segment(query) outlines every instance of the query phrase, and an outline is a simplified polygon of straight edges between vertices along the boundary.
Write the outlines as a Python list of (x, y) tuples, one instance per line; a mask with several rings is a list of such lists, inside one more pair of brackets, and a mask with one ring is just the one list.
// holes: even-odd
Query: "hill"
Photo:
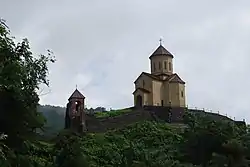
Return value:
[[(122, 109), (107, 111), (106, 110), (100, 111), (100, 107), (93, 109), (86, 109), (86, 123), (90, 132), (104, 132), (110, 129), (112, 129), (125, 126), (132, 123), (148, 120), (163, 120), (169, 122), (168, 118), (169, 116), (168, 108), (164, 107), (147, 106), (141, 109), (137, 109), (133, 107)], [(50, 136), (54, 135), (64, 128), (65, 114), (66, 108), (57, 106), (45, 105), (40, 105), (37, 110), (42, 113), (45, 117), (47, 121), (46, 124), (46, 129), (45, 134)], [(181, 118), (183, 114), (187, 111), (191, 112), (196, 115), (200, 115), (204, 116), (209, 117), (214, 120), (227, 120), (234, 121), (229, 118), (225, 116), (216, 113), (206, 112), (202, 110), (187, 109), (179, 108), (172, 108), (172, 113), (173, 113), (171, 122), (180, 123)], [(235, 122), (244, 125), (245, 123), (241, 121)]]
[[(110, 167), (114, 166), (129, 167), (193, 167), (197, 166), (212, 167), (223, 166), (233, 164), (238, 164), (242, 166), (247, 163), (248, 149), (250, 152), (250, 145), (247, 141), (250, 135), (230, 122), (223, 120), (219, 120), (215, 121), (207, 117), (197, 116), (188, 112), (185, 118), (186, 127), (178, 126), (173, 126), (167, 123), (152, 121), (143, 121), (128, 125), (120, 129), (117, 129), (103, 133), (90, 133), (83, 136), (69, 131), (62, 131), (53, 141), (51, 145), (43, 144), (43, 148), (37, 146), (37, 150), (42, 150), (49, 153), (53, 150), (56, 160), (51, 162), (50, 157), (44, 157), (38, 161), (41, 164), (46, 162), (52, 165), (56, 165), (62, 167), (72, 166), (77, 167), (83, 166)], [(244, 142), (244, 153), (242, 150)]]
[(65, 108), (63, 107), (47, 105), (39, 105), (38, 108), (38, 112), (41, 112), (44, 116), (46, 119), (45, 131), (46, 135), (54, 135), (64, 128), (64, 118)]

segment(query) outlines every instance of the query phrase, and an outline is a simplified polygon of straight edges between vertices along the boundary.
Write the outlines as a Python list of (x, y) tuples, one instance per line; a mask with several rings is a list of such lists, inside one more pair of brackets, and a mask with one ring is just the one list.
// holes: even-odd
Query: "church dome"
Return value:
[(173, 58), (173, 55), (165, 48), (161, 45), (153, 52), (153, 54), (149, 57), (150, 59), (154, 56), (169, 56)]

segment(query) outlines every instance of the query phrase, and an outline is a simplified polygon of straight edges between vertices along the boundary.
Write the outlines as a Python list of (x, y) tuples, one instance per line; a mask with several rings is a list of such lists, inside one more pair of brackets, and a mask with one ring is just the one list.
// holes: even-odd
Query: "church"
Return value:
[(149, 58), (150, 59), (151, 73), (142, 72), (139, 76), (134, 82), (135, 86), (135, 91), (133, 92), (134, 100), (134, 106), (138, 107), (149, 106), (155, 106), (178, 107), (186, 107), (185, 87), (185, 83), (180, 77), (177, 73), (174, 73), (173, 60), (174, 56), (160, 43), (159, 47), (151, 54)]
[[(159, 107), (155, 108), (154, 106), (162, 106), (171, 108), (171, 120), (176, 121), (180, 120), (186, 106), (185, 87), (185, 83), (178, 74), (173, 72), (173, 60), (174, 56), (165, 48), (164, 48), (161, 43), (158, 47), (149, 57), (151, 66), (151, 73), (142, 72), (138, 78), (134, 82), (135, 86), (135, 90), (133, 93), (135, 110), (128, 115), (123, 117), (116, 117), (117, 120), (112, 123), (112, 121), (99, 119), (87, 114), (84, 107), (85, 105), (85, 96), (80, 92), (76, 89), (73, 93), (68, 100), (65, 117), (65, 129), (71, 129), (78, 132), (97, 131), (105, 127), (112, 127), (112, 126), (116, 127), (124, 121), (119, 119), (126, 119), (127, 122), (132, 121), (131, 123), (137, 119), (144, 120), (149, 120), (156, 118), (151, 116), (154, 112), (156, 113), (152, 115), (159, 115), (161, 112)], [(148, 111), (144, 108), (143, 112), (140, 114), (141, 110), (136, 110), (137, 107), (143, 107), (145, 106), (154, 108), (154, 111)], [(165, 109), (161, 111), (166, 114), (163, 119), (170, 118), (168, 113)]]
[[(135, 91), (133, 92), (134, 100), (134, 106), (127, 108), (132, 111), (118, 116), (99, 118), (92, 114), (86, 112), (85, 103), (85, 97), (77, 88), (71, 95), (68, 100), (65, 116), (65, 129), (70, 129), (76, 132), (83, 133), (101, 133), (110, 130), (124, 127), (133, 123), (147, 120), (148, 121), (154, 121), (163, 120), (170, 123), (183, 123), (183, 116), (187, 108), (186, 104), (185, 83), (176, 72), (174, 74), (173, 61), (174, 56), (160, 43), (159, 47), (150, 55), (151, 73), (143, 72), (139, 76), (135, 81)], [(217, 120), (225, 119), (233, 121), (225, 116), (213, 113), (204, 112), (204, 110), (188, 109), (191, 112), (203, 114)], [(236, 121), (237, 124), (241, 124), (245, 126), (245, 122), (240, 121)]]

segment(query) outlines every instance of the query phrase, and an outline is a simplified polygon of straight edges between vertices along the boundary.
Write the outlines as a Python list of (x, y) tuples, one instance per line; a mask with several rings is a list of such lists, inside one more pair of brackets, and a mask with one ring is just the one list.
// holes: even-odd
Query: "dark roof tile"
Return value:
[(142, 88), (138, 88), (132, 93), (134, 94), (137, 90), (141, 90), (141, 91), (146, 93), (150, 93), (150, 91), (146, 89)]
[[(149, 73), (143, 72), (142, 72), (140, 76), (134, 81), (134, 83), (143, 75), (145, 75), (153, 79), (153, 80), (164, 81), (168, 81), (173, 83), (175, 82), (185, 84), (185, 82), (178, 76), (179, 75), (175, 73), (170, 75), (166, 74), (162, 74), (164, 73), (158, 75), (154, 75)], [(166, 79), (162, 79), (161, 76), (165, 76), (163, 75), (168, 76)]]
[(84, 99), (85, 97), (76, 89), (73, 93), (69, 98), (69, 100), (72, 99)]
[(153, 52), (153, 54), (148, 58), (152, 58), (154, 56), (169, 56), (173, 58), (173, 55), (165, 48), (161, 45)]
[(174, 74), (168, 79), (170, 83), (172, 82), (173, 84), (173, 82), (185, 84), (185, 83), (176, 73)]

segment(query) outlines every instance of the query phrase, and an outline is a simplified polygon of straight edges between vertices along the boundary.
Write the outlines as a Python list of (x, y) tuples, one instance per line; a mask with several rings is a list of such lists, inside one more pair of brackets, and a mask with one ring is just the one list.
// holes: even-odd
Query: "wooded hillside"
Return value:
[[(34, 56), (30, 49), (28, 40), (25, 39), (18, 43), (15, 43), (5, 22), (0, 19), (0, 132), (0, 167), (113, 167), (193, 167), (197, 166), (208, 167), (246, 167), (250, 165), (249, 161), (250, 153), (250, 130), (245, 126), (237, 126), (235, 122), (222, 119), (214, 119), (203, 114), (196, 114), (189, 112), (185, 113), (183, 122), (185, 126), (177, 124), (171, 124), (161, 121), (143, 121), (126, 126), (121, 129), (117, 129), (103, 133), (87, 134), (78, 134), (68, 131), (63, 130), (58, 133), (56, 131), (62, 128), (64, 121), (63, 108), (45, 106), (37, 108), (39, 105), (39, 97), (38, 92), (40, 84), (50, 85), (47, 79), (48, 69), (47, 64), (56, 61), (49, 50), (47, 55)], [(50, 133), (56, 133), (56, 136), (49, 138), (40, 133), (50, 127), (54, 127)]]

